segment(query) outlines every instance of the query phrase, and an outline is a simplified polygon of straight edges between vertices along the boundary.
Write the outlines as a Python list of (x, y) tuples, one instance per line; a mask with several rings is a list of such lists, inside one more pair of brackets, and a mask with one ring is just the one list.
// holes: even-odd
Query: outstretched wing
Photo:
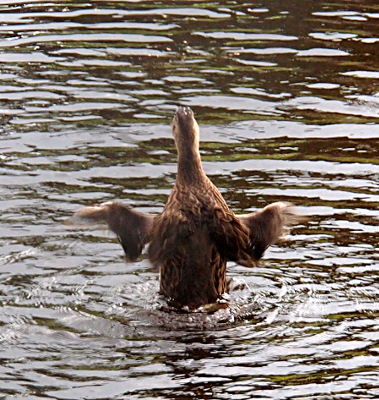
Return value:
[(255, 260), (259, 260), (263, 255), (266, 249), (271, 245), (276, 243), (280, 237), (284, 235), (285, 231), (285, 228), (299, 221), (300, 217), (296, 214), (293, 206), (291, 203), (281, 202), (277, 202), (271, 204), (256, 212), (237, 216), (242, 223), (250, 230), (250, 245), (247, 253)]
[(234, 213), (221, 207), (215, 207), (213, 214), (213, 220), (211, 225), (210, 223), (210, 228), (212, 236), (220, 254), (228, 260), (237, 262), (239, 264), (251, 267), (255, 266), (255, 261), (248, 252), (250, 240), (249, 231), (248, 227), (244, 225)]
[(151, 232), (154, 216), (134, 210), (127, 206), (116, 202), (107, 202), (97, 206), (85, 207), (77, 211), (72, 217), (65, 221), (65, 225), (75, 226), (107, 225), (109, 229), (115, 233), (124, 250), (126, 256), (130, 261), (134, 261), (141, 253), (143, 248), (150, 240)]

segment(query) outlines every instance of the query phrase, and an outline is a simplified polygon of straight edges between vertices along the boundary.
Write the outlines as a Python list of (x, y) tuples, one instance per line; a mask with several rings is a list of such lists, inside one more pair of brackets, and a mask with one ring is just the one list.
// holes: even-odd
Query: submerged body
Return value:
[(119, 203), (108, 202), (96, 207), (86, 207), (78, 211), (67, 223), (74, 225), (105, 223), (117, 236), (128, 258), (134, 260), (139, 256), (144, 245), (149, 243), (148, 257), (152, 263), (160, 268), (160, 293), (164, 295), (179, 307), (185, 306), (192, 309), (220, 300), (226, 291), (226, 261), (234, 261), (242, 265), (253, 267), (262, 256), (265, 250), (281, 236), (284, 228), (294, 217), (290, 204), (281, 202), (274, 203), (257, 212), (241, 216), (237, 216), (231, 211), (220, 193), (203, 171), (199, 150), (199, 129), (192, 111), (188, 108), (178, 108), (173, 121), (173, 133), (178, 153), (178, 172), (174, 188), (161, 214), (155, 216), (135, 211)]

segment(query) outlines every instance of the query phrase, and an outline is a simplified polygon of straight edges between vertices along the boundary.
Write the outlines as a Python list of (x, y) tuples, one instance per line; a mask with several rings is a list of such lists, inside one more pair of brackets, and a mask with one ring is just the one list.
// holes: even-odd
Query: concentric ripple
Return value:
[[(11, 0), (0, 5), (0, 296), (0, 398), (5, 399), (239, 399), (374, 399), (378, 398), (379, 192), (379, 158), (377, 37), (378, 7), (368, 0), (357, 2), (215, 2), (121, 1), (73, 2)], [(106, 230), (68, 230), (61, 223), (81, 206), (118, 199), (145, 212), (160, 213), (176, 178), (176, 155), (170, 125), (173, 113), (178, 105), (191, 106), (201, 127), (201, 151), (205, 170), (237, 213), (249, 212), (277, 200), (293, 202), (308, 219), (298, 223), (283, 242), (270, 248), (257, 268), (251, 269), (230, 263), (227, 268), (236, 290), (231, 293), (231, 308), (212, 315), (171, 313), (158, 295), (158, 275), (144, 255), (136, 263), (126, 263), (116, 239)]]

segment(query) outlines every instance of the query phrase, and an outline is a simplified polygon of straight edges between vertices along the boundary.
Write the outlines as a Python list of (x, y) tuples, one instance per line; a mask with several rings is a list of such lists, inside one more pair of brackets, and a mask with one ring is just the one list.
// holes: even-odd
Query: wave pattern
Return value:
[[(378, 249), (379, 217), (379, 153), (377, 43), (378, 7), (367, 0), (356, 2), (266, 2), (256, 7), (247, 2), (177, 2), (139, 1), (55, 2), (12, 0), (0, 6), (0, 222), (2, 234), (0, 238), (0, 391), (4, 399), (26, 398), (85, 399), (252, 399), (377, 399), (379, 262)], [(169, 194), (176, 175), (176, 155), (169, 124), (177, 105), (192, 106), (201, 126), (203, 167), (237, 213), (251, 211), (277, 200), (292, 201), (309, 219), (295, 227), (285, 242), (269, 249), (263, 262), (254, 270), (230, 263), (229, 274), (242, 289), (232, 294), (232, 310), (214, 317), (175, 315), (160, 310), (157, 276), (144, 255), (137, 263), (124, 263), (120, 246), (107, 231), (66, 231), (61, 222), (80, 206), (118, 199), (147, 212), (160, 212)]]

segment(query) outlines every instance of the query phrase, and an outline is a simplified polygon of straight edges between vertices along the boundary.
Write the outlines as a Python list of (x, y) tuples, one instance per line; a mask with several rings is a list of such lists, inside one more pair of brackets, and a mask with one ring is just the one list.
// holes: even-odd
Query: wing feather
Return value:
[(250, 230), (250, 244), (248, 252), (253, 259), (258, 260), (262, 257), (267, 248), (271, 245), (276, 243), (284, 234), (287, 228), (300, 220), (301, 218), (295, 211), (294, 207), (291, 203), (283, 202), (277, 202), (271, 204), (256, 212), (238, 216), (239, 220)]
[(154, 216), (134, 210), (127, 206), (117, 202), (107, 202), (97, 206), (85, 207), (77, 211), (72, 217), (65, 221), (66, 225), (78, 227), (79, 226), (93, 226), (106, 225), (109, 229), (115, 233), (124, 250), (126, 256), (130, 261), (134, 261), (141, 253), (143, 248), (150, 240), (151, 232)]

